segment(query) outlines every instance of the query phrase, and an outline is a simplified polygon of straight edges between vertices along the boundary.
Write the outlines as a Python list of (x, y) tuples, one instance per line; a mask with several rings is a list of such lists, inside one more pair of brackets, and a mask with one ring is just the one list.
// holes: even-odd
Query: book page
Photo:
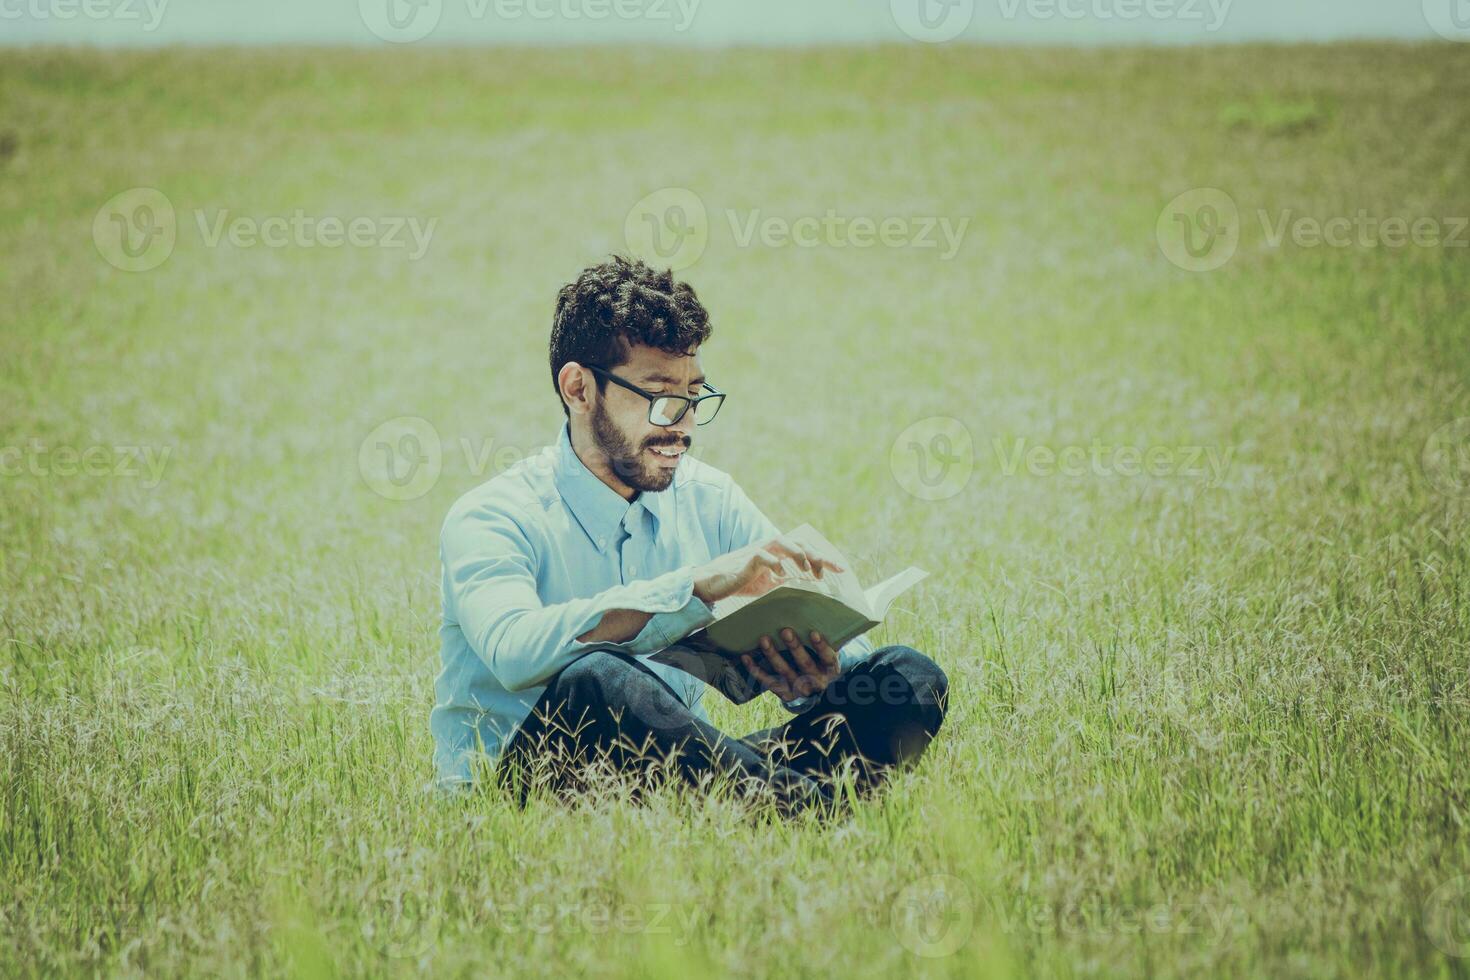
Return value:
[(889, 608), (894, 600), (902, 593), (928, 576), (928, 572), (913, 566), (906, 569), (867, 590), (866, 597), (871, 618), (880, 621), (885, 619)]
[(852, 568), (852, 564), (842, 552), (809, 524), (805, 523), (787, 533), (791, 539), (843, 567), (842, 573), (825, 572), (821, 580), (808, 579), (815, 587), (810, 590), (830, 596), (865, 616), (873, 618), (867, 597)]

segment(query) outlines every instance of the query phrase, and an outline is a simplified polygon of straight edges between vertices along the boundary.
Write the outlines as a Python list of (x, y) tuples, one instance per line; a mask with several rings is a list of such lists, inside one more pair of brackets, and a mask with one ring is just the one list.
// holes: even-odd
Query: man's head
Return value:
[[(629, 499), (638, 491), (658, 492), (669, 487), (682, 452), (691, 445), (696, 412), (690, 411), (672, 425), (660, 426), (651, 422), (649, 400), (608, 378), (609, 374), (651, 394), (695, 396), (705, 393), (697, 349), (712, 333), (707, 312), (689, 285), (675, 281), (670, 271), (657, 271), (639, 261), (616, 257), (586, 271), (559, 292), (550, 341), (550, 363), (554, 384), (570, 422), (573, 442), (593, 471)], [(670, 457), (656, 452), (657, 447), (676, 454)]]

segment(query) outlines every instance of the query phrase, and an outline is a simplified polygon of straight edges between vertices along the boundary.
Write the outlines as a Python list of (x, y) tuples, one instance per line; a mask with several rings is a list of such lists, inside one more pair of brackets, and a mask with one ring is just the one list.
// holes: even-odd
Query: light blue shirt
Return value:
[[(671, 487), (660, 493), (641, 492), (630, 503), (588, 470), (571, 448), (568, 424), (563, 423), (557, 442), (465, 494), (451, 508), (441, 530), (443, 618), (440, 630), (442, 670), (436, 681), (436, 706), (429, 717), (440, 781), (469, 782), (475, 758), (482, 753), (493, 761), (530, 713), (552, 676), (592, 649), (614, 649), (641, 656), (656, 653), (713, 621), (711, 609), (693, 594), (692, 569), (720, 555), (776, 536), (780, 532), (725, 472), (687, 456), (680, 461)], [(597, 626), (605, 613), (616, 608), (653, 613), (640, 634), (625, 643), (581, 642), (575, 639)], [(708, 720), (702, 704), (705, 683), (674, 667), (647, 663), (696, 714)], [(839, 652), (844, 667), (872, 653), (871, 642), (859, 636)], [(797, 712), (812, 700), (786, 705)]]

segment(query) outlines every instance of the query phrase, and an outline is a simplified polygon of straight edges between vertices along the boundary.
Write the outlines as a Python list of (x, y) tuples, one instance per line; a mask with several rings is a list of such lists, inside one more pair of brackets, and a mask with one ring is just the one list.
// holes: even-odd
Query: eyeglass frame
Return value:
[[(650, 424), (661, 427), (675, 426), (692, 408), (695, 412), (695, 425), (701, 426), (713, 421), (728, 394), (707, 383), (702, 384), (707, 393), (697, 396), (690, 396), (671, 394), (651, 393), (601, 367), (594, 365), (583, 365), (597, 376), (635, 393), (648, 400), (648, 419)], [(655, 421), (653, 417), (655, 402), (665, 399), (671, 399), (683, 402), (684, 406), (670, 421), (663, 423)], [(702, 421), (698, 416), (697, 404), (710, 399), (718, 399), (713, 412)]]

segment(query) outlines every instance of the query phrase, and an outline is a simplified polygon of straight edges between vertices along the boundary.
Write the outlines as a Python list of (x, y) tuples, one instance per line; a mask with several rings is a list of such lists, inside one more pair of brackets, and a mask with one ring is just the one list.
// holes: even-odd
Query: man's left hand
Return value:
[(813, 631), (809, 633), (811, 650), (815, 651), (815, 658), (800, 641), (795, 631), (788, 627), (780, 632), (787, 651), (783, 655), (769, 635), (760, 637), (759, 646), (763, 663), (750, 653), (742, 655), (743, 662), (752, 675), (768, 690), (785, 702), (820, 693), (841, 674), (839, 657), (820, 633)]

